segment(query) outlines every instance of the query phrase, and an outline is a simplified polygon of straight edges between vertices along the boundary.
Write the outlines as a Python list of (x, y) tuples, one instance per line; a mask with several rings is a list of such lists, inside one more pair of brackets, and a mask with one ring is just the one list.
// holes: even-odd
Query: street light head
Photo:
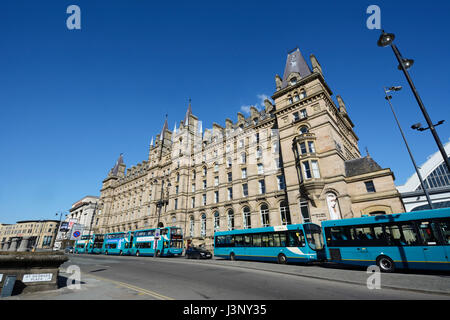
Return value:
[[(413, 65), (414, 61), (413, 59), (407, 59), (403, 58), (403, 60), (402, 58), (403, 64), (406, 70), (407, 69), (408, 69)], [(400, 64), (398, 67), (399, 70), (402, 70), (402, 68)]]
[(400, 91), (402, 88), (402, 86), (393, 86), (389, 88), (389, 91)]
[(395, 38), (395, 35), (391, 33), (385, 33), (384, 30), (383, 30), (377, 43), (377, 45), (381, 47), (385, 47), (391, 44)]
[(419, 130), (422, 126), (421, 127), (421, 123), (418, 123), (414, 124), (410, 127), (415, 130)]

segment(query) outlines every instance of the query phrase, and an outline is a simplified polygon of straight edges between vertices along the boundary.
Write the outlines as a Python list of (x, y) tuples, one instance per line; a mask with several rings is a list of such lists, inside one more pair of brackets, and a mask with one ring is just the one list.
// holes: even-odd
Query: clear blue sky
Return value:
[[(298, 46), (306, 59), (312, 52), (318, 59), (333, 93), (342, 95), (355, 126), (361, 152), (365, 155), (365, 146), (378, 163), (393, 170), (397, 185), (403, 184), (414, 170), (383, 94), (383, 86), (401, 85), (405, 88), (395, 95), (393, 102), (418, 163), (423, 163), (437, 148), (429, 131), (420, 133), (409, 128), (411, 124), (425, 121), (401, 72), (396, 69), (397, 63), (391, 49), (376, 47), (379, 31), (366, 29), (366, 8), (373, 3), (381, 7), (382, 28), (396, 34), (396, 43), (404, 56), (415, 60), (411, 75), (434, 122), (443, 119), (447, 122), (436, 128), (444, 144), (450, 136), (449, 104), (450, 98), (450, 5), (448, 1), (235, 1), (59, 0), (3, 0), (0, 4), (0, 120), (0, 223), (12, 223), (24, 219), (55, 218), (55, 212), (69, 209), (72, 204), (86, 195), (99, 195), (101, 183), (121, 152), (128, 167), (147, 159), (150, 139), (160, 131), (167, 112), (170, 129), (185, 116), (188, 98), (192, 98), (193, 113), (203, 121), (203, 128), (212, 127), (212, 121), (224, 125), (227, 116), (235, 121), (242, 106), (261, 103), (257, 95), (271, 96), (275, 90), (274, 75), (283, 73), (287, 52)], [(81, 8), (81, 30), (67, 30), (67, 7), (73, 3)]]

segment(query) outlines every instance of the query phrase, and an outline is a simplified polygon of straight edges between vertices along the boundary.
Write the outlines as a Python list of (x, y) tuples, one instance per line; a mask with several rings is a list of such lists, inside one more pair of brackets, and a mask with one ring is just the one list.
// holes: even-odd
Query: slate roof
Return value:
[(312, 73), (309, 67), (299, 49), (297, 48), (296, 50), (288, 54), (285, 67), (282, 84), (282, 89), (288, 86), (287, 79), (291, 73), (295, 72), (299, 73), (302, 78), (306, 77)]
[(350, 177), (381, 170), (383, 169), (369, 156), (365, 156), (367, 157), (357, 159), (349, 160), (345, 161), (345, 167), (346, 177)]

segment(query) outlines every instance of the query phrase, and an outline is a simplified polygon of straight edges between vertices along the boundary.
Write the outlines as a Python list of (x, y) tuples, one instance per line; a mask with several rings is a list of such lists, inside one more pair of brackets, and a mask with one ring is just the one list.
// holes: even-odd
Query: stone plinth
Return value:
[(7, 275), (13, 275), (17, 276), (13, 294), (18, 294), (28, 292), (33, 292), (45, 290), (52, 290), (58, 288), (58, 281), (59, 266), (69, 259), (62, 251), (56, 251), (52, 252), (0, 252), (0, 272), (1, 276), (0, 287), (0, 291), (2, 288)]

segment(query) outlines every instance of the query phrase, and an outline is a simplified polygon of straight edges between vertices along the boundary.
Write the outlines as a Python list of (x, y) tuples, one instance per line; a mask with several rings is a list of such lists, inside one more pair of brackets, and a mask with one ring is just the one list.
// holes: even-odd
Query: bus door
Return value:
[(419, 224), (419, 232), (421, 236), (423, 243), (423, 251), (424, 257), (426, 262), (441, 262), (448, 261), (448, 257), (446, 254), (446, 250), (440, 238), (439, 229), (439, 223), (432, 221), (420, 221)]
[(437, 222), (439, 225), (443, 242), (444, 244), (444, 249), (446, 252), (446, 261), (450, 263), (450, 218), (446, 218), (441, 220)]

